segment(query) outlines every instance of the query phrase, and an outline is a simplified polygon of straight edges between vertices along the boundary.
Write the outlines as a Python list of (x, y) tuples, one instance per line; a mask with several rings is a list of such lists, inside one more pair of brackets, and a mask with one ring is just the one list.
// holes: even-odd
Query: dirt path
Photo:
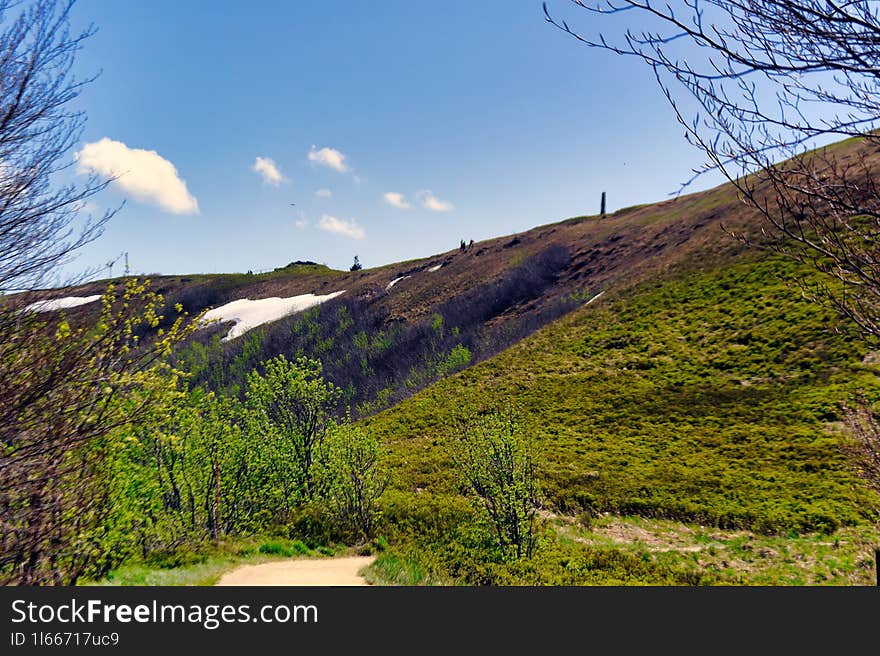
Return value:
[(361, 586), (368, 585), (365, 579), (358, 575), (359, 570), (368, 565), (375, 559), (371, 556), (317, 559), (298, 559), (243, 566), (223, 575), (216, 584), (220, 586), (274, 586)]

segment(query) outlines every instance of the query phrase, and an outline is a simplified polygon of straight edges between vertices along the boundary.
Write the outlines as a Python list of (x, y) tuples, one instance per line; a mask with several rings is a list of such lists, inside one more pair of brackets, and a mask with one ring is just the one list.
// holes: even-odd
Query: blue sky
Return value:
[[(190, 273), (271, 269), (294, 260), (312, 260), (347, 269), (356, 253), (366, 268), (454, 249), (459, 241), (504, 235), (573, 216), (598, 212), (600, 192), (607, 191), (609, 210), (667, 198), (701, 161), (700, 153), (683, 141), (683, 132), (645, 65), (584, 47), (543, 21), (541, 2), (529, 0), (338, 2), (235, 2), (79, 0), (74, 11), (75, 25), (93, 21), (100, 31), (85, 44), (76, 64), (80, 74), (101, 73), (77, 101), (89, 117), (78, 152), (80, 169), (127, 172), (94, 202), (98, 208), (127, 201), (99, 240), (83, 249), (73, 269), (93, 268), (127, 250), (135, 273)], [(589, 15), (562, 0), (549, 3), (556, 13), (589, 28)], [(269, 180), (253, 169), (257, 158), (272, 160), (281, 179)]]

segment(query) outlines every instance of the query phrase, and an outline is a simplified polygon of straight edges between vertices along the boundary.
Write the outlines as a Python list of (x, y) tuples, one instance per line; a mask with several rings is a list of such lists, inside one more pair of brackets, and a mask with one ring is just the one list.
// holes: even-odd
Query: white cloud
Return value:
[(315, 191), (315, 195), (320, 198), (332, 198), (332, 191), (329, 189), (319, 189)]
[(176, 214), (198, 214), (198, 203), (196, 198), (189, 193), (185, 181), (180, 178), (174, 165), (155, 151), (130, 148), (125, 144), (105, 137), (96, 142), (85, 144), (83, 148), (74, 155), (77, 162), (77, 172), (81, 174), (94, 173), (101, 176), (116, 178), (111, 183), (138, 200), (154, 204), (168, 212)]
[(342, 173), (346, 173), (349, 169), (345, 162), (346, 156), (341, 152), (335, 149), (326, 147), (319, 149), (313, 144), (307, 158), (313, 163), (330, 168)]
[(338, 234), (359, 240), (365, 237), (365, 230), (355, 222), (338, 218), (324, 214), (317, 225), (321, 229), (333, 233)]
[(430, 190), (422, 190), (418, 195), (423, 207), (429, 210), (439, 212), (446, 212), (454, 210), (454, 206), (451, 202), (439, 200)]
[(409, 209), (411, 206), (402, 194), (395, 192), (388, 192), (383, 195), (384, 200), (387, 204), (400, 209)]
[(305, 229), (308, 225), (308, 221), (307, 221), (303, 219), (300, 219), (295, 221), (295, 227), (300, 230)]
[(270, 158), (257, 156), (253, 165), (252, 170), (257, 173), (262, 177), (264, 183), (277, 187), (282, 183), (287, 181), (275, 162)]

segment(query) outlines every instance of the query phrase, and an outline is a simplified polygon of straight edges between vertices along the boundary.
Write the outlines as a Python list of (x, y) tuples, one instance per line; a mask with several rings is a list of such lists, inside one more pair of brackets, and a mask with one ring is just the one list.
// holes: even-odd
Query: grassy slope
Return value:
[(879, 537), (875, 527), (863, 526), (842, 528), (831, 535), (814, 533), (802, 536), (768, 536), (745, 531), (722, 530), (663, 520), (608, 516), (592, 522), (587, 528), (559, 517), (553, 521), (561, 542), (576, 545), (587, 545), (613, 550), (624, 550), (643, 559), (656, 562), (659, 567), (686, 569), (711, 573), (721, 582), (767, 585), (873, 585), (875, 581), (873, 549)]
[(877, 387), (861, 361), (864, 354), (856, 344), (835, 333), (832, 316), (800, 299), (798, 293), (779, 278), (793, 273), (791, 264), (774, 259), (741, 262), (673, 278), (644, 282), (620, 297), (609, 296), (549, 326), (495, 358), (441, 382), (368, 422), (390, 444), (401, 490), (454, 491), (454, 480), (444, 448), (444, 428), (463, 402), (481, 406), (507, 398), (520, 405), (540, 439), (545, 455), (544, 487), (553, 506), (561, 511), (615, 512), (766, 532), (827, 530), (868, 521), (878, 501), (849, 471), (837, 447), (839, 437), (828, 428), (840, 418), (839, 403), (858, 387)]
[[(460, 557), (443, 565), (445, 545), (417, 540), (396, 545), (392, 550), (381, 553), (366, 573), (368, 581), (376, 585), (445, 585), (472, 582), (482, 577), (493, 583), (547, 585), (875, 585), (874, 548), (880, 538), (880, 530), (870, 526), (845, 527), (830, 535), (815, 533), (799, 536), (768, 536), (740, 530), (724, 530), (666, 520), (611, 515), (593, 520), (586, 527), (570, 517), (560, 516), (550, 518), (547, 536), (533, 560), (507, 567), (495, 564), (476, 566)], [(439, 549), (442, 555), (429, 554)]]

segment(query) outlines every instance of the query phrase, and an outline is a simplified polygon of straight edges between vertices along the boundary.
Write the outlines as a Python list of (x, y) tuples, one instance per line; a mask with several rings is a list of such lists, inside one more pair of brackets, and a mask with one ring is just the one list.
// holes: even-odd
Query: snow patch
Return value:
[(602, 296), (605, 292), (605, 290), (603, 290), (595, 295), (587, 301), (584, 305), (588, 305), (592, 303)]
[(428, 268), (425, 270), (429, 272), (434, 272), (440, 270), (438, 269), (442, 268), (443, 264), (442, 263)]
[(305, 294), (287, 298), (275, 297), (255, 300), (247, 299), (240, 299), (215, 308), (205, 313), (202, 322), (217, 321), (224, 322), (231, 321), (236, 322), (222, 341), (229, 341), (262, 324), (280, 319), (287, 315), (302, 311), (330, 300), (344, 293), (344, 290), (324, 295)]
[(76, 307), (97, 301), (101, 299), (101, 295), (93, 295), (85, 297), (75, 297), (73, 296), (40, 301), (30, 304), (25, 309), (25, 311), (38, 312), (47, 312)]
[(386, 286), (385, 290), (388, 291), (397, 283), (401, 281), (410, 277), (412, 277), (408, 275), (400, 277), (399, 277), (389, 282)]

